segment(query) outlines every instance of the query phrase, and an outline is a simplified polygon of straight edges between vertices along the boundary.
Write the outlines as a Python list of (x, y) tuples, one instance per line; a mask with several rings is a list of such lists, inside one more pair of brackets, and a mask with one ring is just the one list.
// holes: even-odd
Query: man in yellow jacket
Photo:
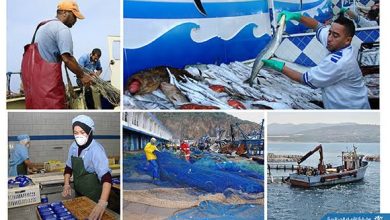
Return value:
[(158, 180), (160, 179), (158, 167), (157, 161), (157, 157), (154, 153), (154, 151), (159, 151), (156, 146), (157, 141), (155, 138), (151, 138), (150, 142), (148, 143), (147, 144), (144, 149), (146, 156), (147, 159), (150, 165), (152, 166), (153, 170), (153, 180)]

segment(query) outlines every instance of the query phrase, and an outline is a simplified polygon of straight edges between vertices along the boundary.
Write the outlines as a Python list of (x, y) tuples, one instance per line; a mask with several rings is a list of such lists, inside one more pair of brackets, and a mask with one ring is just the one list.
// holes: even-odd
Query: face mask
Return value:
[(75, 135), (74, 138), (75, 136), (75, 141), (76, 141), (78, 145), (82, 146), (83, 145), (87, 142), (88, 138), (86, 136), (82, 135)]

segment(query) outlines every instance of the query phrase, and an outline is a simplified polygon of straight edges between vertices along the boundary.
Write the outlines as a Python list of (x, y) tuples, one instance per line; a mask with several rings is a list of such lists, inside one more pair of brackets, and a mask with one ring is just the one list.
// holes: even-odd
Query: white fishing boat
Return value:
[(300, 164), (314, 153), (319, 150), (320, 156), (319, 163), (317, 168), (311, 167), (305, 167), (299, 166), (296, 172), (289, 175), (289, 180), (291, 185), (300, 187), (309, 188), (313, 187), (334, 185), (338, 184), (342, 184), (359, 181), (363, 179), (368, 165), (368, 161), (363, 161), (364, 155), (358, 155), (356, 149), (355, 145), (353, 151), (342, 152), (341, 159), (342, 157), (342, 165), (334, 167), (329, 164), (325, 166), (323, 160), (322, 145), (316, 146), (316, 148), (309, 152), (298, 161), (298, 164)]

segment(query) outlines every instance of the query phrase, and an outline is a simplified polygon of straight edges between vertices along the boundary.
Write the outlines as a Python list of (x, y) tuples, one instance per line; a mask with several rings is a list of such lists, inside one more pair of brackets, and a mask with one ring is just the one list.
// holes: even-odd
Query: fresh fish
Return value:
[(212, 93), (213, 91), (206, 86), (204, 86), (200, 84), (196, 81), (192, 79), (188, 78), (185, 77), (186, 81), (187, 82), (183, 83), (178, 82), (169, 69), (167, 67), (167, 71), (170, 77), (170, 83), (174, 85), (183, 92), (184, 92), (191, 102), (194, 103), (205, 105), (209, 105), (216, 106), (222, 109), (230, 109), (230, 106), (226, 104), (219, 99), (213, 96)]
[(252, 102), (252, 105), (259, 107), (263, 109), (291, 109), (292, 107), (284, 103), (278, 102), (259, 101)]
[(229, 101), (228, 99), (228, 104), (234, 108), (237, 109), (246, 109), (245, 105), (240, 102), (237, 100), (230, 99)]
[(225, 92), (225, 87), (221, 85), (210, 85), (209, 88), (216, 92), (220, 93)]
[(280, 44), (282, 39), (282, 35), (285, 29), (286, 24), (285, 19), (285, 15), (282, 15), (282, 16), (279, 22), (277, 30), (275, 35), (271, 41), (257, 56), (253, 65), (251, 75), (245, 82), (245, 83), (249, 83), (250, 86), (253, 86), (253, 82), (255, 78), (264, 64), (261, 60), (264, 59), (270, 59), (274, 54)]
[[(124, 91), (124, 107), (128, 109), (177, 109), (182, 108), (191, 109), (202, 108), (204, 109), (209, 107), (197, 107), (200, 106), (211, 106), (210, 108), (226, 109), (241, 108), (243, 107), (255, 109), (261, 108), (284, 109), (319, 109), (319, 103), (322, 99), (321, 94), (321, 90), (314, 90), (304, 85), (292, 81), (284, 75), (276, 71), (269, 69), (261, 69), (261, 77), (256, 79), (261, 80), (261, 84), (254, 84), (252, 88), (247, 84), (243, 83), (244, 79), (249, 77), (252, 65), (251, 62), (234, 62), (229, 64), (214, 65), (210, 64), (206, 65), (202, 64), (189, 66), (185, 68), (191, 75), (202, 76), (204, 80), (196, 80), (186, 75), (176, 74), (174, 68), (164, 68), (163, 71), (169, 77), (166, 80), (176, 87), (187, 99), (191, 103), (185, 104), (173, 104), (171, 100), (162, 92), (161, 87), (148, 94), (140, 95), (133, 95), (127, 90)], [(214, 92), (213, 88), (216, 90), (224, 88), (222, 93)]]
[(169, 102), (169, 100), (167, 96), (159, 89), (158, 89), (154, 91), (150, 94), (154, 94), (153, 95), (162, 99)]
[(199, 109), (197, 110), (206, 109), (219, 109), (218, 107), (212, 106), (202, 105), (190, 103), (191, 104), (185, 104), (180, 106), (179, 109), (191, 109), (195, 110)]
[(136, 100), (134, 100), (134, 98), (130, 96), (126, 95), (124, 95), (123, 98), (123, 102), (124, 106), (128, 109), (140, 109), (140, 107), (136, 104)]
[(150, 93), (154, 91), (159, 88), (161, 82), (169, 82), (170, 78), (166, 71), (167, 67), (176, 78), (182, 78), (186, 76), (190, 78), (194, 78), (191, 74), (185, 70), (176, 68), (163, 66), (158, 67), (151, 68), (144, 70), (140, 71), (131, 76), (128, 81), (126, 88), (131, 94), (136, 95), (141, 95)]
[(158, 109), (174, 109), (174, 107), (172, 103), (163, 99), (152, 94), (146, 94), (142, 95), (139, 95), (131, 96), (135, 99), (138, 106), (145, 106), (146, 104), (150, 106), (151, 105), (158, 106)]
[(181, 92), (177, 87), (169, 83), (163, 82), (160, 84), (160, 88), (162, 91), (175, 106), (179, 106), (189, 102), (189, 101)]

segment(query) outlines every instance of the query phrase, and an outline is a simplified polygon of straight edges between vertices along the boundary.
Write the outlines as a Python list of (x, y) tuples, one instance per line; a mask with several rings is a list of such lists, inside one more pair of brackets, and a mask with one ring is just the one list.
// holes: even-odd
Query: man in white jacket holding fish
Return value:
[(330, 53), (320, 62), (318, 66), (313, 67), (308, 71), (302, 74), (286, 66), (284, 62), (273, 60), (262, 60), (265, 66), (272, 68), (281, 72), (290, 78), (296, 81), (309, 86), (314, 89), (318, 88), (322, 88), (322, 98), (325, 109), (369, 109), (370, 107), (368, 100), (368, 90), (365, 86), (361, 71), (356, 59), (356, 53), (351, 45), (352, 39), (355, 33), (355, 27), (353, 22), (349, 19), (342, 16), (338, 17), (330, 26), (325, 26), (314, 19), (310, 17), (303, 16), (299, 13), (284, 11), (278, 15), (280, 16), (285, 15), (286, 21), (295, 20), (316, 31), (316, 38), (327, 48)]

